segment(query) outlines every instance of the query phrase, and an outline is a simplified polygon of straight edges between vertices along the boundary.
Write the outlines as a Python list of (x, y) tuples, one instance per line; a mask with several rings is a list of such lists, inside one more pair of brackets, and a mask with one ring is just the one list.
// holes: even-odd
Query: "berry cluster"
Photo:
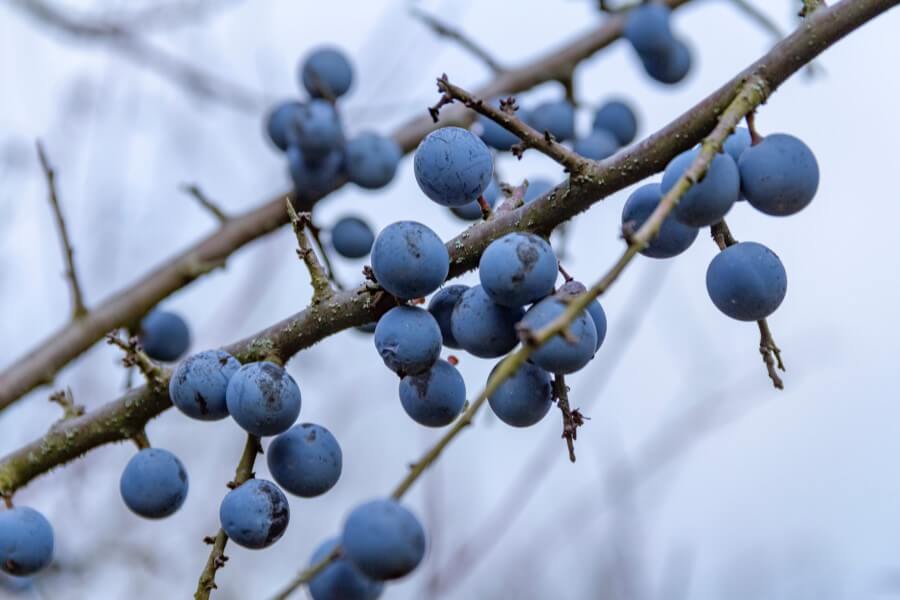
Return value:
[(637, 54), (646, 73), (653, 79), (661, 83), (669, 85), (680, 82), (689, 72), (692, 61), (691, 53), (686, 43), (674, 34), (671, 27), (671, 9), (663, 3), (647, 2), (629, 11), (625, 24), (623, 34)]

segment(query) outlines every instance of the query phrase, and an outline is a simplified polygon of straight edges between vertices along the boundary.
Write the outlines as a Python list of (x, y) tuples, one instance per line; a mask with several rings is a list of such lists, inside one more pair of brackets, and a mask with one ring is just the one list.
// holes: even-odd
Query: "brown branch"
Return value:
[(443, 93), (442, 99), (434, 109), (436, 114), (440, 107), (454, 101), (458, 101), (468, 108), (494, 121), (520, 138), (521, 142), (513, 148), (513, 154), (520, 158), (525, 149), (530, 148), (537, 150), (565, 167), (568, 172), (574, 175), (579, 175), (587, 171), (592, 164), (590, 160), (582, 157), (557, 141), (547, 132), (539, 132), (515, 116), (516, 107), (514, 98), (502, 100), (500, 109), (462, 88), (451, 83), (446, 74), (437, 79), (438, 90)]
[(441, 21), (436, 17), (429, 14), (416, 7), (411, 7), (409, 13), (440, 36), (454, 41), (464, 49), (481, 61), (495, 74), (499, 74), (506, 71), (485, 49), (472, 40), (461, 31)]
[[(194, 595), (195, 600), (208, 600), (211, 591), (217, 587), (215, 581), (216, 572), (229, 560), (224, 551), (229, 537), (221, 527), (214, 538), (204, 538), (212, 546), (208, 560), (199, 578), (197, 589)], [(262, 453), (262, 448), (258, 437), (248, 434), (244, 449), (236, 469), (234, 480), (228, 483), (228, 487), (233, 490), (254, 476), (253, 469), (257, 455)]]
[[(486, 245), (504, 233), (516, 230), (545, 232), (618, 189), (628, 185), (661, 168), (678, 153), (690, 147), (712, 129), (721, 113), (722, 119), (702, 148), (698, 161), (665, 197), (634, 237), (634, 242), (607, 275), (587, 293), (573, 299), (563, 317), (580, 312), (620, 274), (637, 250), (657, 230), (679, 196), (688, 188), (687, 178), (699, 177), (701, 170), (742, 115), (788, 77), (838, 39), (893, 6), (900, 0), (847, 0), (817, 12), (807, 23), (740, 75), (648, 139), (600, 163), (597, 178), (585, 178), (574, 183), (568, 183), (529, 204), (467, 229), (461, 236), (447, 243), (452, 263), (451, 277), (473, 268)], [(82, 417), (74, 419), (0, 460), (0, 493), (10, 493), (51, 468), (61, 465), (100, 445), (129, 438), (149, 420), (171, 406), (166, 393), (143, 387)], [(347, 328), (371, 322), (392, 306), (386, 298), (377, 303), (365, 287), (340, 293), (225, 349), (243, 362), (274, 355), (285, 360), (327, 336)], [(162, 377), (165, 382), (171, 373), (165, 370)], [(725, 110), (734, 101), (733, 110)]]
[(54, 215), (66, 265), (66, 277), (69, 283), (72, 302), (72, 319), (79, 320), (88, 313), (84, 302), (80, 284), (77, 275), (74, 262), (74, 251), (69, 236), (65, 220), (60, 206), (56, 183), (56, 174), (46, 155), (42, 143), (38, 140), (36, 144), (38, 157), (47, 182), (48, 190), (48, 196)]
[(345, 288), (338, 279), (330, 258), (328, 250), (321, 241), (321, 229), (317, 226), (313, 220), (312, 212), (308, 218), (306, 226), (313, 244), (314, 243), (319, 256), (320, 256), (328, 278), (334, 287), (338, 290), (342, 290)]
[(566, 440), (570, 462), (576, 462), (576, 458), (574, 446), (574, 442), (577, 438), (577, 428), (583, 424), (583, 418), (578, 410), (571, 411), (568, 399), (568, 393), (569, 389), (564, 379), (564, 375), (556, 374), (553, 383), (553, 390), (562, 416), (563, 430), (561, 437)]
[[(781, 356), (781, 349), (776, 345), (766, 318), (757, 321), (760, 332), (760, 341), (759, 350), (767, 370), (768, 375), (776, 389), (783, 390), (784, 384), (775, 366), (782, 371), (786, 371)], [(721, 251), (739, 242), (733, 236), (727, 224), (724, 219), (710, 227), (713, 239)]]
[(329, 277), (312, 248), (306, 234), (305, 229), (311, 221), (310, 213), (302, 213), (298, 214), (294, 208), (290, 197), (286, 197), (285, 201), (287, 213), (298, 242), (297, 256), (304, 262), (309, 272), (313, 289), (313, 304), (317, 304), (333, 296), (334, 292), (331, 287)]
[(141, 349), (138, 338), (133, 336), (126, 340), (122, 340), (112, 333), (107, 336), (107, 340), (109, 344), (117, 346), (126, 353), (122, 360), (123, 365), (128, 368), (136, 367), (142, 372), (151, 388), (155, 388), (158, 390), (163, 390), (167, 389), (167, 382), (163, 368), (152, 359)]
[(183, 184), (180, 189), (187, 194), (195, 199), (201, 207), (205, 209), (221, 224), (227, 223), (231, 218), (195, 184)]
[(59, 405), (63, 410), (64, 414), (61, 420), (69, 419), (82, 416), (85, 412), (85, 406), (74, 403), (74, 398), (71, 389), (67, 388), (66, 390), (62, 390), (51, 394), (48, 400)]
[[(40, 341), (29, 353), (0, 372), (0, 411), (38, 386), (51, 383), (59, 370), (104, 337), (110, 330), (137, 322), (158, 303), (174, 292), (188, 285), (215, 266), (223, 265), (228, 256), (250, 242), (270, 233), (289, 222), (283, 208), (284, 193), (245, 214), (235, 216), (228, 222), (178, 255), (172, 257), (134, 283), (116, 293), (93, 308), (90, 314), (76, 325), (69, 324)], [(551, 79), (619, 39), (625, 17), (618, 16), (609, 19), (597, 28), (538, 59), (520, 67), (509, 69), (475, 92), (480, 97), (490, 98), (524, 91)], [(410, 153), (435, 126), (430, 117), (422, 116), (406, 123), (394, 133), (393, 138), (405, 153)], [(460, 104), (443, 111), (441, 124), (465, 126), (473, 120), (473, 114)], [(308, 211), (321, 196), (307, 194), (296, 203), (297, 210)], [(676, 8), (689, 0), (668, 0), (669, 5)], [(645, 169), (644, 176), (651, 174), (653, 169)]]

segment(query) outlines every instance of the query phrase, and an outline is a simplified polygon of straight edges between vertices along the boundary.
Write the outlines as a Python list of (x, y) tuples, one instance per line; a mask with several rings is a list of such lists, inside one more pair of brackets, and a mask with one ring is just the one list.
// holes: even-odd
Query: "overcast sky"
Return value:
[[(416, 574), (388, 588), (384, 598), (425, 598), (430, 578), (444, 576), (441, 598), (739, 598), (888, 598), (900, 593), (900, 481), (894, 464), (900, 451), (897, 360), (898, 282), (896, 152), (900, 13), (894, 12), (845, 39), (816, 62), (817, 77), (795, 76), (762, 107), (757, 120), (761, 133), (788, 132), (803, 139), (818, 157), (822, 179), (816, 200), (797, 216), (777, 220), (738, 204), (727, 219), (737, 239), (762, 242), (778, 253), (788, 271), (788, 297), (769, 323), (788, 367), (785, 392), (773, 391), (759, 357), (757, 326), (724, 318), (706, 297), (705, 271), (717, 248), (704, 232), (687, 253), (668, 262), (639, 258), (602, 301), (609, 318), (609, 337), (594, 362), (570, 380), (572, 403), (592, 419), (579, 431), (577, 464), (567, 462), (557, 411), (531, 429), (512, 430), (485, 413), (459, 438), (407, 499), (430, 533), (430, 554)], [(73, 42), (0, 3), (0, 279), (0, 365), (8, 365), (61, 325), (69, 310), (60, 253), (32, 143), (40, 136), (56, 168), (87, 301), (95, 304), (212, 229), (216, 224), (177, 188), (184, 182), (197, 183), (229, 212), (245, 211), (289, 188), (284, 162), (261, 135), (262, 111), (240, 111), (197, 96), (100, 46)], [(409, 18), (404, 0), (320, 1), (236, 2), (195, 24), (153, 34), (156, 43), (268, 100), (297, 96), (296, 67), (301, 55), (321, 43), (340, 45), (354, 61), (356, 82), (342, 109), (349, 134), (369, 129), (385, 133), (436, 100), (434, 78), (445, 71), (455, 82), (474, 88), (490, 75), (480, 63)], [(147, 428), (152, 443), (178, 453), (190, 473), (191, 491), (182, 511), (162, 522), (140, 521), (119, 499), (118, 476), (134, 449), (126, 444), (101, 449), (30, 484), (15, 499), (44, 511), (56, 527), (57, 560), (65, 575), (37, 581), (50, 598), (186, 597), (209, 553), (201, 538), (216, 532), (218, 505), (241, 451), (243, 434), (232, 421), (198, 424), (171, 410)], [(357, 502), (389, 492), (409, 464), (441, 433), (412, 424), (397, 402), (397, 379), (383, 367), (369, 337), (348, 331), (328, 339), (288, 363), (303, 392), (302, 418), (334, 431), (344, 450), (344, 474), (333, 492), (314, 500), (291, 500), (292, 519), (285, 537), (269, 550), (254, 552), (230, 546), (215, 598), (264, 598), (296, 572)], [(648, 135), (688, 108), (767, 50), (774, 39), (725, 0), (698, 0), (675, 16), (675, 26), (694, 51), (694, 68), (684, 84), (668, 89), (648, 80), (626, 43), (618, 42), (578, 68), (576, 95), (590, 105), (615, 95), (629, 99), (640, 112), (640, 136)], [(204, 278), (164, 302), (191, 322), (195, 351), (238, 340), (306, 306), (311, 292), (291, 234), (283, 230), (241, 250), (223, 271)], [(602, 19), (588, 0), (492, 2), (436, 0), (418, 3), (468, 32), (505, 64), (520, 65), (596, 25)], [(347, 186), (316, 207), (318, 222), (327, 227), (344, 214), (362, 214), (377, 229), (402, 218), (423, 221), (448, 240), (465, 226), (420, 193), (406, 160), (392, 185), (376, 194)], [(582, 214), (567, 230), (565, 266), (581, 280), (595, 281), (623, 249), (617, 234), (624, 191)], [(116, 351), (100, 344), (65, 370), (57, 381), (90, 409), (119, 397), (125, 380)], [(43, 388), (0, 416), (0, 455), (40, 435), (59, 414)], [(538, 155), (496, 161), (504, 180), (562, 176), (559, 166)], [(494, 362), (460, 356), (470, 398), (478, 392)], [(767, 0), (755, 3), (785, 30), (793, 28), (798, 2)], [(558, 86), (548, 85), (519, 98), (522, 105), (561, 95)], [(347, 284), (358, 280), (363, 261), (342, 261), (337, 272)], [(71, 6), (128, 10), (135, 4), (81, 0)], [(476, 547), (462, 561), (453, 552), (469, 539)], [(591, 121), (587, 110), (578, 116), (581, 132)], [(510, 524), (497, 519), (522, 509)]]

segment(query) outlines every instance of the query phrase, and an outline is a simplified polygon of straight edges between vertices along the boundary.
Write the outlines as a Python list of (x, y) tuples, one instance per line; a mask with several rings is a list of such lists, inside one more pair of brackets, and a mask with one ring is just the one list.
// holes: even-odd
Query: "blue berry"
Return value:
[(378, 322), (374, 336), (374, 343), (386, 366), (401, 376), (420, 373), (431, 367), (439, 358), (442, 341), (441, 332), (437, 322), (429, 312), (420, 308), (406, 305), (393, 308), (383, 315)]
[(778, 256), (764, 245), (753, 242), (743, 242), (731, 246), (722, 251), (711, 262), (706, 273), (706, 282), (709, 295), (716, 307), (727, 316), (742, 321), (753, 321), (765, 318), (774, 312), (785, 298), (787, 284), (786, 272)]
[[(578, 371), (590, 361), (597, 349), (597, 330), (593, 320), (588, 312), (584, 310), (568, 327), (575, 341), (567, 340), (558, 334), (533, 352), (530, 361), (550, 372), (566, 374)], [(566, 304), (558, 298), (549, 297), (534, 305), (526, 312), (522, 320), (522, 325), (533, 331), (537, 331), (559, 317), (566, 309)]]
[(576, 153), (586, 158), (594, 160), (601, 160), (610, 156), (616, 153), (620, 146), (617, 138), (612, 133), (602, 129), (593, 130), (588, 136), (579, 139), (574, 142), (573, 148)]
[(690, 70), (692, 62), (692, 57), (690, 49), (683, 41), (676, 39), (668, 49), (657, 52), (641, 55), (642, 63), (647, 74), (655, 80), (661, 83), (670, 85), (678, 83), (686, 77)]
[(319, 425), (304, 423), (295, 426), (275, 438), (269, 446), (267, 454), (268, 467), (274, 479), (283, 489), (292, 494), (306, 498), (318, 496), (328, 491), (337, 483), (342, 471), (342, 454), (340, 446), (330, 431)]
[(439, 204), (446, 206), (462, 206), (478, 199), (490, 183), (493, 171), (493, 162), (490, 151), (481, 139), (467, 130), (457, 127), (445, 127), (431, 132), (422, 141), (415, 152), (414, 163), (414, 173), (419, 186), (430, 199)]
[[(521, 141), (518, 137), (494, 121), (484, 116), (479, 116), (477, 121), (480, 127), (480, 137), (485, 144), (500, 151), (508, 151), (514, 145)], [(499, 109), (500, 105), (499, 100), (495, 100), (491, 103)], [(522, 118), (521, 112), (518, 116)]]
[(400, 381), (399, 394), (402, 406), (408, 415), (419, 424), (431, 427), (440, 427), (450, 424), (461, 412), (466, 399), (466, 392), (464, 380), (457, 369), (447, 361), (439, 360), (429, 369), (417, 375), (408, 375)]
[(330, 153), (343, 147), (344, 143), (343, 133), (339, 117), (333, 105), (324, 100), (313, 100), (303, 104), (295, 111), (288, 134), (289, 145), (295, 145), (300, 148), (307, 159), (317, 160), (323, 158)]
[[(488, 401), (493, 412), (506, 424), (516, 427), (529, 427), (539, 422), (552, 407), (552, 389), (550, 375), (543, 369), (530, 362), (525, 362), (489, 396)], [(502, 362), (492, 369), (492, 377)]]
[[(482, 219), (483, 215), (481, 207), (476, 200), (465, 205), (450, 207), (452, 213), (461, 219), (469, 221), (478, 221)], [(494, 207), (501, 195), (500, 190), (496, 183), (492, 180), (482, 195), (490, 207)]]
[(192, 418), (207, 421), (218, 420), (229, 416), (225, 396), (229, 380), (240, 367), (240, 363), (231, 355), (221, 350), (208, 350), (194, 355), (179, 364), (174, 371), (169, 383), (169, 396), (174, 405), (183, 413)]
[(492, 358), (504, 355), (514, 348), (519, 341), (515, 326), (521, 320), (523, 313), (522, 309), (517, 307), (507, 307), (496, 304), (487, 294), (480, 284), (465, 290), (451, 312), (451, 330), (454, 338), (461, 348), (476, 356), (483, 358)]
[(301, 392), (295, 381), (283, 367), (267, 361), (244, 364), (231, 378), (226, 391), (226, 401), (229, 412), (236, 422), (247, 432), (259, 436), (270, 436), (285, 432), (296, 420), (301, 410)]
[(0, 569), (6, 573), (16, 576), (30, 575), (46, 567), (52, 561), (54, 538), (52, 526), (40, 512), (28, 507), (17, 507), (0, 512)]
[(379, 189), (391, 182), (394, 177), (402, 155), (402, 150), (392, 138), (386, 137), (373, 133), (368, 132), (361, 134), (347, 142), (345, 149), (345, 161), (344, 168), (350, 181), (366, 189)]
[(453, 336), (451, 325), (451, 317), (453, 309), (461, 296), (469, 287), (465, 285), (457, 284), (453, 284), (445, 287), (439, 290), (432, 298), (428, 306), (428, 310), (438, 323), (441, 333), (444, 346), (450, 348), (460, 348), (459, 344)]
[(251, 549), (260, 549), (270, 546), (281, 538), (288, 525), (290, 514), (288, 502), (283, 492), (272, 482), (260, 479), (250, 479), (228, 493), (221, 502), (219, 514), (221, 526), (230, 539), (239, 545)]
[(575, 138), (575, 112), (574, 107), (568, 100), (557, 100), (543, 103), (538, 105), (525, 116), (526, 122), (539, 133), (548, 132), (558, 141), (565, 141)]
[(740, 157), (746, 149), (750, 147), (751, 143), (751, 137), (748, 129), (743, 127), (738, 127), (725, 141), (723, 145), (723, 150), (731, 156), (738, 165)]
[(484, 290), (493, 301), (504, 306), (519, 307), (539, 300), (553, 291), (558, 272), (558, 262), (551, 246), (546, 240), (532, 233), (513, 232), (492, 242), (483, 253), (479, 263), (479, 275), (481, 284)]
[(325, 47), (317, 49), (308, 55), (302, 63), (300, 76), (303, 86), (312, 97), (339, 97), (343, 95), (350, 89), (353, 78), (353, 72), (350, 62), (340, 50), (329, 47)]
[(627, 103), (617, 100), (607, 102), (596, 111), (592, 126), (592, 130), (606, 130), (615, 136), (619, 144), (623, 146), (632, 142), (637, 134), (637, 118), (633, 110)]
[(190, 331), (186, 322), (177, 314), (159, 309), (155, 309), (143, 318), (141, 322), (139, 340), (144, 351), (151, 359), (168, 362), (176, 361), (187, 352), (191, 342)]
[(169, 451), (157, 448), (145, 448), (133, 456), (125, 467), (120, 480), (120, 493), (127, 507), (137, 515), (151, 519), (165, 518), (175, 513), (183, 504), (188, 492), (188, 477), (181, 461)]
[(607, 331), (607, 321), (604, 309), (603, 309), (601, 304), (595, 299), (588, 305), (587, 310), (595, 326), (597, 343), (596, 344), (596, 349), (599, 349), (602, 345), (605, 339)]
[(291, 130), (301, 108), (302, 104), (296, 101), (285, 101), (275, 106), (269, 113), (266, 120), (266, 131), (269, 138), (277, 148), (285, 152), (290, 144), (291, 136)]
[(361, 258), (368, 255), (374, 242), (374, 234), (368, 224), (360, 218), (350, 216), (342, 218), (334, 225), (331, 231), (331, 241), (334, 248), (337, 253), (347, 258)]
[[(711, 225), (722, 219), (737, 200), (740, 192), (740, 179), (737, 167), (729, 154), (717, 154), (712, 161), (705, 176), (691, 187), (676, 206), (673, 212), (675, 216), (681, 223), (695, 227), (702, 227)], [(699, 149), (692, 149), (679, 154), (666, 167), (661, 184), (661, 194), (667, 194), (699, 155)]]
[(646, 2), (629, 11), (623, 30), (623, 35), (631, 44), (639, 55), (644, 55), (666, 51), (674, 41), (670, 23), (671, 11), (668, 6), (655, 2)]
[(343, 161), (343, 154), (339, 151), (335, 150), (321, 158), (315, 159), (308, 158), (300, 148), (295, 146), (289, 146), (287, 153), (289, 172), (297, 192), (301, 195), (321, 195), (335, 188), (339, 183)]
[(739, 166), (742, 191), (744, 196), (753, 207), (766, 214), (777, 216), (786, 216), (794, 214), (806, 207), (812, 200), (817, 190), (819, 181), (819, 168), (815, 157), (811, 150), (798, 138), (785, 134), (773, 134), (766, 137), (759, 143), (746, 149), (741, 156)]
[(390, 225), (380, 232), (374, 243), (371, 254), (372, 268), (378, 283), (391, 294), (401, 299), (409, 299), (423, 297), (437, 289), (445, 280), (449, 271), (449, 255), (447, 249), (436, 234), (426, 226), (412, 221), (401, 221)]
[[(679, 221), (670, 213), (664, 221), (657, 235), (650, 241), (649, 245), (640, 251), (643, 255), (653, 258), (670, 258), (682, 253), (689, 248), (699, 233), (699, 229), (684, 224)], [(622, 225), (630, 224), (634, 231), (640, 228), (656, 208), (661, 200), (662, 196), (660, 184), (652, 183), (637, 188), (629, 197), (624, 206), (622, 214)]]
[(529, 183), (523, 198), (523, 203), (527, 204), (541, 197), (555, 188), (555, 184), (550, 180), (543, 178), (537, 178)]
[(414, 570), (424, 557), (426, 545), (425, 532), (415, 515), (393, 499), (379, 499), (370, 501), (358, 506), (348, 515), (343, 528), (342, 541), (346, 557), (363, 573), (373, 579), (381, 581), (401, 578)]
[[(329, 563), (323, 570), (310, 580), (308, 587), (309, 592), (313, 600), (376, 600), (381, 594), (383, 590), (383, 583), (370, 579), (363, 574), (348, 560), (342, 556)], [(315, 550), (310, 559), (309, 565), (313, 566), (319, 563), (332, 554), (339, 543), (339, 538), (332, 538), (325, 541)]]

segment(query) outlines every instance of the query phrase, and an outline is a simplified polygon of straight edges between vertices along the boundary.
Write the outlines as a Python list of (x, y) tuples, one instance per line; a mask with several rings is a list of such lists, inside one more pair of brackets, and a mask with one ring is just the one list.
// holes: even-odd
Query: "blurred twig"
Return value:
[(74, 319), (79, 319), (87, 314), (79, 281), (77, 275), (74, 262), (74, 251), (69, 236), (65, 220), (61, 210), (57, 191), (55, 170), (49, 162), (41, 142), (37, 140), (36, 145), (40, 163), (47, 181), (49, 199), (54, 215), (63, 250), (66, 267), (66, 277), (70, 285), (72, 304), (72, 314)]
[(221, 224), (223, 224), (229, 221), (229, 216), (195, 184), (182, 184), (181, 190), (192, 197), (205, 209), (212, 214), (215, 219)]
[(410, 14), (434, 31), (438, 35), (454, 41), (467, 51), (484, 63), (494, 74), (502, 73), (505, 69), (482, 47), (467, 36), (460, 30), (453, 27), (443, 22), (436, 17), (429, 14), (416, 7), (410, 8)]

